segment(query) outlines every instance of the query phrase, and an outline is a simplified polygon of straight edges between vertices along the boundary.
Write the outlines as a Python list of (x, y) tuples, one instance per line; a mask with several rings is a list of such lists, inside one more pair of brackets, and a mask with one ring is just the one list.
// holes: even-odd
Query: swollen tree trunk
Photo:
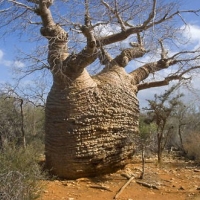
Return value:
[(60, 78), (58, 79), (54, 78), (54, 83), (48, 96), (46, 107), (46, 137), (45, 141), (46, 151), (46, 165), (52, 172), (58, 176), (72, 179), (80, 177), (89, 176), (111, 172), (122, 167), (129, 162), (134, 152), (134, 146), (131, 138), (138, 130), (138, 118), (139, 112), (138, 105), (138, 101), (136, 97), (136, 88), (130, 84), (129, 77), (126, 73), (123, 68), (119, 68), (118, 73), (114, 70), (109, 73), (102, 74), (92, 79), (85, 70), (76, 79), (72, 81), (70, 85), (68, 81)]

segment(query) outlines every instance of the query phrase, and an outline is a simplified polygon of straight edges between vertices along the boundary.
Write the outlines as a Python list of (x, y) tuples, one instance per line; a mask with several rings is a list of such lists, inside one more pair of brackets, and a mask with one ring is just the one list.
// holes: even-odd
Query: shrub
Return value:
[(13, 145), (14, 146), (7, 146), (0, 154), (0, 200), (29, 200), (36, 199), (39, 195), (42, 188), (41, 187), (38, 181), (44, 177), (38, 164), (38, 150), (31, 145), (30, 145), (25, 149), (21, 148), (17, 148)]
[(186, 140), (184, 144), (184, 147), (187, 153), (187, 156), (191, 159), (193, 159), (197, 161), (198, 162), (200, 162), (200, 133), (198, 132), (193, 132), (189, 134), (186, 138)]

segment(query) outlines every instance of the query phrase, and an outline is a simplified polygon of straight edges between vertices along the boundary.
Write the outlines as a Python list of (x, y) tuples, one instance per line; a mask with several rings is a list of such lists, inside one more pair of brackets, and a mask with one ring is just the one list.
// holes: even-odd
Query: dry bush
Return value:
[(17, 148), (13, 146), (6, 147), (0, 154), (0, 200), (29, 200), (36, 199), (39, 195), (42, 189), (38, 181), (44, 177), (38, 164), (38, 152), (36, 148), (30, 145), (25, 149), (21, 148)]
[(188, 135), (184, 143), (184, 147), (186, 152), (187, 152), (187, 156), (191, 159), (193, 159), (198, 162), (200, 162), (200, 132), (193, 132), (189, 134)]

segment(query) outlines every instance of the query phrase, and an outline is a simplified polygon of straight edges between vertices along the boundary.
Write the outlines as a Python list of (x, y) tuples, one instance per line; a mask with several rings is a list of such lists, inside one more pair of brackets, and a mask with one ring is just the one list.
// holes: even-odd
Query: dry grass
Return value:
[(200, 132), (194, 132), (192, 133), (191, 133), (186, 137), (186, 141), (184, 145), (184, 147), (186, 151), (189, 158), (194, 160), (198, 162), (200, 162)]

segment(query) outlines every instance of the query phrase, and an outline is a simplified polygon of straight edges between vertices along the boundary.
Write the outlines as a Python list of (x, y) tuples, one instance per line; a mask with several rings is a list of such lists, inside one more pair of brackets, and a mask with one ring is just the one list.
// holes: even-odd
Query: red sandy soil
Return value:
[[(155, 159), (153, 160), (149, 160), (145, 165), (145, 174), (143, 179), (138, 179), (141, 173), (141, 163), (135, 161), (131, 164), (127, 165), (123, 170), (120, 170), (115, 173), (93, 178), (82, 178), (75, 180), (46, 180), (40, 182), (44, 186), (42, 194), (39, 200), (110, 200), (114, 199), (121, 200), (200, 200), (200, 167), (191, 162), (188, 162), (181, 160), (168, 159), (163, 162), (162, 166), (158, 166)], [(120, 190), (128, 181), (130, 177), (132, 181), (119, 193)]]

